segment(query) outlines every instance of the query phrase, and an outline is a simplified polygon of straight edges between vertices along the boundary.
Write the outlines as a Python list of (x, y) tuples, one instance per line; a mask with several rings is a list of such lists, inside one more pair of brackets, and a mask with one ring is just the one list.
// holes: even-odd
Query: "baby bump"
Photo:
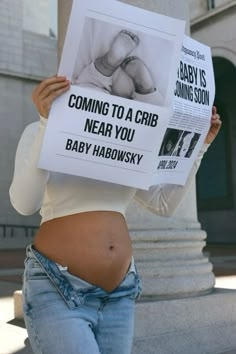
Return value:
[(40, 252), (50, 259), (66, 267), (70, 273), (92, 284), (100, 287), (107, 291), (111, 291), (121, 282), (125, 275), (130, 264), (132, 255), (132, 247), (126, 222), (123, 215), (117, 212), (101, 211), (95, 211), (76, 214), (54, 219), (43, 223), (35, 237), (34, 243), (34, 247)]

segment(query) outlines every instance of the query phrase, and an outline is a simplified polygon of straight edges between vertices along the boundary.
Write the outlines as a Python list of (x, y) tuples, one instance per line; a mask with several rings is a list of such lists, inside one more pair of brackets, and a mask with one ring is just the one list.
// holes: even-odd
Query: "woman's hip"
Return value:
[(32, 306), (45, 306), (49, 302), (60, 300), (63, 300), (67, 307), (71, 309), (79, 307), (89, 301), (94, 301), (95, 299), (102, 300), (113, 301), (122, 297), (128, 297), (135, 300), (140, 296), (141, 290), (140, 279), (135, 266), (133, 257), (127, 273), (117, 287), (110, 292), (107, 291), (78, 277), (73, 275), (64, 267), (50, 260), (35, 249), (31, 245), (27, 247), (27, 256), (25, 262), (24, 283), (23, 287), (26, 304)]

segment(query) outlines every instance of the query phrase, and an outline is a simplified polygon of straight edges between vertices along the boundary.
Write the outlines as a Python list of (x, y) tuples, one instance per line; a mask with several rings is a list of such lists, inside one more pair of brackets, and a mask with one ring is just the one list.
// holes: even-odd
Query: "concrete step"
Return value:
[(1, 336), (0, 353), (3, 354), (10, 354), (14, 353), (27, 354), (33, 354), (28, 338), (28, 335), (26, 329), (21, 327), (17, 325), (7, 323), (5, 324), (0, 325), (0, 338)]
[(236, 348), (236, 309), (235, 305), (236, 301), (236, 290), (215, 289), (212, 294), (191, 298), (163, 301), (157, 301), (141, 303), (136, 304), (135, 335), (134, 346), (132, 354), (213, 354), (220, 354), (227, 353), (236, 354), (233, 348)]

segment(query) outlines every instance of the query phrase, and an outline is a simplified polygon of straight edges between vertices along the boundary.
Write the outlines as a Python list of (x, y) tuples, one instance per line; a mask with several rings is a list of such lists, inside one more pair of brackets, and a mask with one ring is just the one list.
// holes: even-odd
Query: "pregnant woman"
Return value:
[(185, 186), (171, 185), (161, 185), (153, 186), (147, 191), (91, 179), (38, 169), (37, 162), (50, 108), (54, 99), (68, 90), (71, 83), (64, 77), (54, 76), (43, 81), (33, 90), (32, 99), (40, 116), (40, 120), (27, 126), (19, 142), (16, 154), (14, 177), (10, 189), (11, 203), (20, 214), (29, 215), (39, 210), (42, 217), (41, 224), (32, 244), (27, 247), (23, 287), (23, 308), (25, 321), (29, 337), (34, 353), (41, 354), (131, 354), (135, 300), (140, 296), (141, 288), (139, 278), (132, 254), (132, 247), (124, 212), (132, 198), (159, 215), (166, 216), (171, 215), (191, 186), (202, 157), (208, 146), (218, 133), (221, 122), (213, 106), (212, 112), (211, 125), (204, 144), (194, 164)]

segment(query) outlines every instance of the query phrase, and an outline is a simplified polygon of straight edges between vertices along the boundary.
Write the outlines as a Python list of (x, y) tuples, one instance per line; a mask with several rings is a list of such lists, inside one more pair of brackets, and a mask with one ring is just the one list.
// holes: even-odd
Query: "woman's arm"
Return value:
[(22, 135), (17, 148), (15, 160), (15, 166), (13, 180), (9, 192), (12, 205), (20, 214), (29, 215), (34, 213), (40, 209), (44, 193), (45, 187), (49, 177), (49, 172), (41, 169), (37, 168), (37, 164), (47, 119), (41, 117), (39, 122), (35, 122), (27, 126)]
[(37, 165), (49, 111), (52, 103), (54, 99), (69, 89), (69, 81), (64, 77), (54, 76), (42, 81), (33, 91), (32, 96), (32, 100), (36, 108), (40, 115), (40, 121), (33, 123), (26, 127), (22, 135), (17, 148), (15, 160), (15, 166), (13, 180), (9, 192), (12, 205), (18, 212), (24, 215), (29, 215), (34, 213), (41, 208), (45, 189), (49, 176), (49, 172), (38, 168)]
[(160, 184), (155, 186), (151, 186), (148, 191), (141, 190), (137, 190), (137, 191), (134, 197), (134, 200), (147, 209), (161, 216), (172, 216), (183, 198), (188, 192), (190, 188), (194, 181), (194, 178), (199, 167), (204, 153), (207, 151), (209, 145), (204, 144), (197, 157), (191, 170), (186, 182), (184, 186), (172, 184)]
[(175, 211), (183, 198), (188, 192), (194, 180), (197, 171), (200, 165), (202, 157), (207, 150), (209, 146), (213, 141), (220, 130), (221, 124), (220, 118), (216, 111), (216, 107), (213, 107), (211, 120), (210, 127), (203, 146), (198, 155), (191, 170), (186, 182), (184, 186), (179, 185), (165, 184), (161, 184), (156, 186), (152, 186), (148, 191), (138, 190), (137, 191), (134, 197), (134, 199), (143, 206), (153, 212), (161, 216), (171, 216)]

